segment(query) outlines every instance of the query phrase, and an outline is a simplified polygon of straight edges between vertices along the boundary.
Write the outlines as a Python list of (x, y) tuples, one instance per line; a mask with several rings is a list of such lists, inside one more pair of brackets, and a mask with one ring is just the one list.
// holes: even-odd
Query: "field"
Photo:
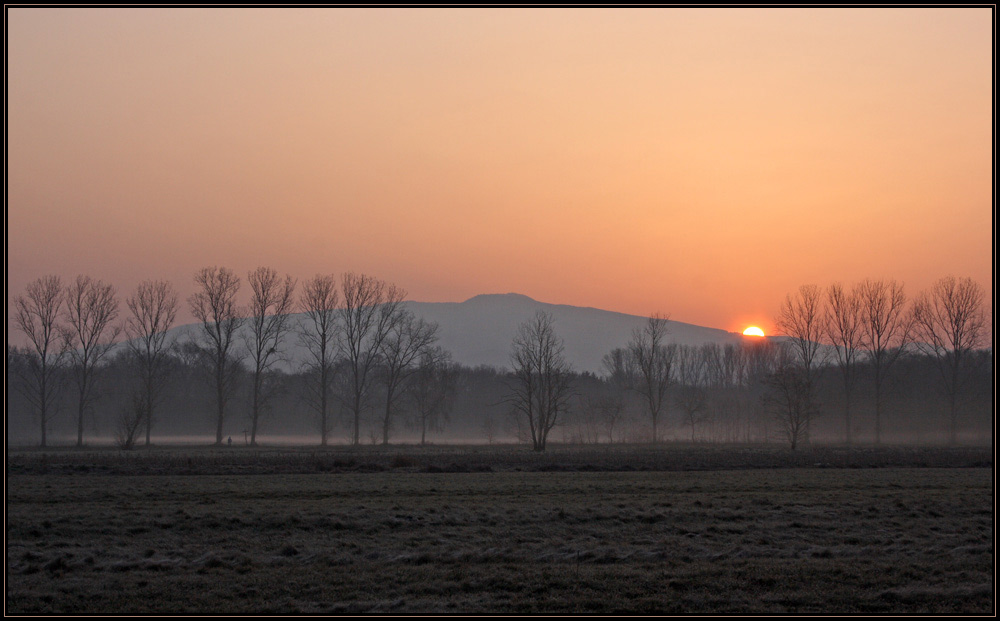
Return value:
[(8, 454), (7, 503), (7, 613), (418, 613), (422, 612), (603, 613), (942, 613), (991, 614), (995, 611), (993, 462), (989, 450), (819, 450), (791, 455), (787, 451), (683, 449), (692, 470), (671, 466), (662, 449), (632, 450), (562, 449), (540, 457), (520, 448), (365, 451), (155, 449), (127, 457), (112, 451), (15, 451)]

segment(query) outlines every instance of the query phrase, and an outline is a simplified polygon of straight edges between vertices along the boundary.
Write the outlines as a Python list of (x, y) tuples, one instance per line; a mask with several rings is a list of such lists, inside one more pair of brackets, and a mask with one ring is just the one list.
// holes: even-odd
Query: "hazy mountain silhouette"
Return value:
[[(540, 309), (553, 315), (556, 334), (564, 340), (566, 357), (578, 371), (599, 372), (603, 356), (616, 347), (625, 346), (635, 328), (641, 327), (648, 318), (592, 308), (543, 303), (518, 293), (479, 295), (460, 303), (429, 303), (407, 302), (413, 313), (440, 324), (440, 344), (452, 352), (457, 362), (467, 365), (485, 364), (507, 367), (512, 340), (519, 325)], [(743, 337), (725, 331), (670, 320), (670, 342), (693, 345), (738, 342)]]
[[(576, 370), (600, 373), (601, 358), (614, 348), (625, 346), (635, 328), (641, 327), (648, 318), (592, 308), (543, 303), (520, 293), (478, 295), (460, 303), (405, 302), (405, 306), (417, 316), (439, 324), (439, 344), (453, 354), (455, 361), (467, 366), (488, 365), (499, 367), (508, 366), (511, 343), (519, 324), (532, 317), (536, 310), (546, 311), (553, 316), (556, 334), (565, 341), (565, 354)], [(727, 331), (674, 321), (669, 321), (669, 341), (689, 345), (738, 343), (743, 336)], [(295, 335), (289, 335), (283, 348), (291, 368), (297, 368), (306, 358), (306, 353)], [(197, 336), (197, 323), (176, 327), (172, 332), (182, 341)], [(295, 325), (305, 317), (301, 314), (295, 316)]]

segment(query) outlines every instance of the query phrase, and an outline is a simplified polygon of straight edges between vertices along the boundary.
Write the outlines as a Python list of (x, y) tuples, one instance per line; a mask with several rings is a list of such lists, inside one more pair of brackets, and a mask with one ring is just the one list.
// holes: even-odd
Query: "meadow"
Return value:
[(986, 449), (815, 449), (794, 454), (776, 449), (561, 448), (539, 456), (520, 447), (410, 447), (382, 451), (176, 448), (122, 453), (114, 451), (9, 451), (7, 486), (7, 613), (120, 613), (902, 613), (994, 613), (994, 495), (991, 452)]

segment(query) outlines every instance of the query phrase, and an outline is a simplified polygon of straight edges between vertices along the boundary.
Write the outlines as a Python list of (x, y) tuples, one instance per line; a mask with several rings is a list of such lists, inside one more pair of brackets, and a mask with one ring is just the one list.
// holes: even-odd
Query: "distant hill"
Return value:
[[(543, 303), (519, 293), (479, 295), (459, 303), (404, 302), (415, 315), (439, 325), (439, 344), (452, 353), (456, 361), (467, 366), (488, 365), (498, 367), (508, 366), (511, 343), (519, 324), (532, 317), (538, 309), (553, 315), (556, 334), (565, 341), (565, 354), (576, 370), (600, 373), (601, 358), (614, 348), (624, 346), (635, 328), (640, 328), (648, 318), (592, 308)], [(739, 343), (743, 336), (727, 331), (669, 320), (668, 341), (688, 345)], [(306, 358), (306, 353), (294, 336), (289, 336), (284, 349), (292, 367), (297, 368)], [(198, 324), (188, 324), (171, 330), (178, 339), (185, 340), (196, 336)], [(303, 321), (304, 315), (294, 315), (295, 322)]]

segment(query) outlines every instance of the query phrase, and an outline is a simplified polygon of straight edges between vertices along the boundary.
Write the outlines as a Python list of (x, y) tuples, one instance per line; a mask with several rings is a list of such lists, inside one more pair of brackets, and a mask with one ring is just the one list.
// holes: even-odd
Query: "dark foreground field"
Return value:
[[(592, 612), (596, 613), (765, 612), (994, 613), (993, 485), (991, 468), (795, 468), (700, 471), (517, 471), (447, 473), (388, 454), (383, 471), (298, 474), (109, 475), (96, 468), (79, 469), (85, 458), (49, 455), (8, 455), (7, 504), (7, 613), (216, 613)], [(196, 471), (199, 458), (173, 455)], [(211, 462), (213, 453), (199, 453), (201, 460)]]

